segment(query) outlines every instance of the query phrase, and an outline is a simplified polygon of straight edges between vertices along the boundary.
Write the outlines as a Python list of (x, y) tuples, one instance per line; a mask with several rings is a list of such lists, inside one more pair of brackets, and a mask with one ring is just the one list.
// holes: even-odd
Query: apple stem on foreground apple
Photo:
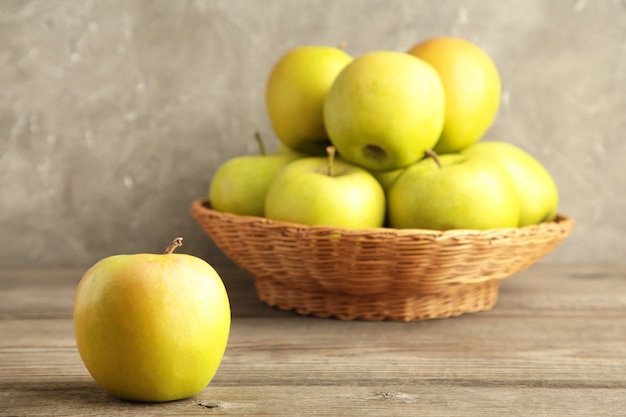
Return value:
[(178, 247), (182, 246), (183, 237), (178, 237), (174, 239), (166, 249), (164, 253), (165, 254), (170, 254)]
[(263, 141), (259, 132), (255, 132), (254, 136), (257, 142), (259, 148), (259, 152), (262, 156), (266, 155), (266, 150)]
[(425, 151), (426, 156), (434, 159), (439, 168), (442, 168), (442, 165), (440, 160), (436, 152), (430, 149), (429, 149)]
[(334, 159), (336, 152), (336, 150), (334, 146), (327, 146), (326, 150), (328, 154), (328, 176), (332, 177), (334, 173), (333, 171)]

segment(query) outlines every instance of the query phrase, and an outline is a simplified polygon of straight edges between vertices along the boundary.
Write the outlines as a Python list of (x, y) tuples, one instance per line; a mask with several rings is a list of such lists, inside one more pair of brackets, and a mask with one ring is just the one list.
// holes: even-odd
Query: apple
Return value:
[(408, 53), (424, 60), (433, 66), (441, 78), (445, 93), (445, 121), (441, 137), (433, 149), (439, 154), (457, 152), (481, 139), (494, 122), (500, 106), (501, 82), (498, 70), (492, 58), (478, 45), (465, 39), (453, 37), (435, 37), (423, 41), (412, 47)]
[(202, 391), (213, 378), (220, 364), (227, 345), (231, 321), (229, 299), (222, 281), (215, 270), (204, 260), (190, 255), (172, 253), (174, 248), (181, 245), (183, 238), (176, 238), (163, 254), (135, 254), (110, 256), (99, 261), (86, 271), (76, 290), (73, 311), (75, 337), (79, 354), (86, 367), (98, 385), (111, 395), (121, 399), (145, 402), (163, 402), (191, 397)]
[(385, 197), (383, 189), (376, 179), (366, 170), (342, 160), (334, 160), (334, 148), (329, 147), (329, 157), (310, 157), (297, 160), (288, 165), (276, 176), (267, 193), (265, 205), (265, 216), (270, 219), (307, 225), (316, 225), (357, 229), (381, 227), (385, 219)]
[(410, 166), (395, 181), (388, 193), (388, 214), (391, 227), (440, 230), (459, 229), (476, 229), (480, 230), (509, 227), (517, 227), (520, 213), (518, 197), (512, 180), (504, 168), (498, 163), (488, 159), (459, 154), (446, 154), (438, 156), (432, 153), (433, 157), (428, 157)]
[(510, 143), (498, 141), (486, 141), (474, 144), (464, 149), (462, 153), (469, 156), (482, 156), (498, 161), (507, 171), (514, 182), (520, 203), (520, 217), (519, 226), (533, 225), (546, 221), (551, 221), (556, 218), (559, 199), (558, 189), (553, 178), (543, 165), (530, 154), (521, 148)]
[(239, 215), (264, 216), (265, 197), (270, 184), (278, 172), (286, 165), (294, 160), (306, 156), (301, 153), (293, 151), (283, 151), (273, 154), (265, 154), (261, 139), (257, 136), (261, 150), (261, 155), (250, 155), (234, 157), (223, 163), (216, 171), (211, 181), (208, 193), (212, 208), (219, 211), (232, 213)]
[(373, 51), (357, 57), (340, 72), (327, 95), (324, 105), (324, 122), (331, 141), (341, 156), (350, 162), (372, 171), (389, 171), (405, 167), (421, 159), (427, 149), (431, 149), (439, 139), (443, 127), (445, 103), (443, 86), (438, 75), (432, 66), (424, 61), (409, 54), (393, 51)]
[(278, 60), (270, 72), (265, 91), (266, 105), (271, 124), (279, 140), (290, 148), (315, 155), (324, 155), (326, 146), (330, 144), (323, 120), (323, 103), (327, 93), (338, 74), (353, 58), (341, 48), (326, 46), (310, 45), (295, 48), (289, 51)]

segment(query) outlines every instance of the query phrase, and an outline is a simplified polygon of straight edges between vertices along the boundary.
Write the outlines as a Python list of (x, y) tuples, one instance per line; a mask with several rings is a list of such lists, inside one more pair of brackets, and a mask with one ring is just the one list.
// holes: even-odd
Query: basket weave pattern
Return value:
[(448, 317), (492, 308), (497, 299), (500, 280), (526, 269), (548, 253), (572, 232), (573, 220), (561, 215), (554, 221), (533, 226), (485, 231), (467, 230), (442, 231), (382, 228), (358, 230), (290, 224), (252, 216), (241, 216), (211, 210), (209, 200), (195, 200), (190, 211), (199, 225), (230, 259), (253, 275), (259, 298), (270, 305), (304, 314), (345, 319), (386, 320), (416, 320)]

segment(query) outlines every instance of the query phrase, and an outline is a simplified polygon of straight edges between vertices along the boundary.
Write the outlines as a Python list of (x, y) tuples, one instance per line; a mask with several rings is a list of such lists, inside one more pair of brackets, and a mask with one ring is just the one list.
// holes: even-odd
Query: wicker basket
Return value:
[(491, 309), (497, 300), (500, 280), (526, 269), (548, 253), (572, 232), (574, 220), (560, 214), (555, 221), (533, 226), (482, 231), (470, 230), (433, 231), (429, 230), (380, 228), (357, 230), (292, 224), (251, 216), (242, 216), (211, 210), (209, 200), (195, 200), (190, 212), (200, 226), (227, 256), (253, 276), (259, 298), (269, 305), (307, 315), (347, 319), (411, 321), (456, 316), (461, 314)]

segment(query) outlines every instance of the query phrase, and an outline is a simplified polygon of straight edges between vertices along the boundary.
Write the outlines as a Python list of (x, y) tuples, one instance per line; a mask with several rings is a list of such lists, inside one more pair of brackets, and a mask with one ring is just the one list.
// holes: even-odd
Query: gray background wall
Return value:
[(493, 58), (501, 71), (504, 92), (500, 114), (486, 138), (510, 141), (532, 152), (551, 171), (561, 191), (561, 211), (578, 221), (573, 236), (541, 262), (562, 264), (597, 263), (626, 265), (624, 245), (626, 197), (626, 2), (619, 0), (432, 1), (368, 0), (297, 0), (98, 1), (2, 0), (0, 4), (0, 239), (0, 266), (86, 266), (109, 254), (163, 250), (175, 235), (185, 236), (185, 250), (217, 264), (228, 262), (188, 215), (191, 201), (206, 195), (211, 176), (219, 164), (232, 156), (256, 152), (252, 134), (258, 129), (273, 148), (274, 140), (264, 106), (264, 83), (273, 63), (290, 48), (306, 44), (336, 45), (345, 40), (352, 56), (376, 49), (405, 50), (428, 36), (458, 35), (479, 43)]

